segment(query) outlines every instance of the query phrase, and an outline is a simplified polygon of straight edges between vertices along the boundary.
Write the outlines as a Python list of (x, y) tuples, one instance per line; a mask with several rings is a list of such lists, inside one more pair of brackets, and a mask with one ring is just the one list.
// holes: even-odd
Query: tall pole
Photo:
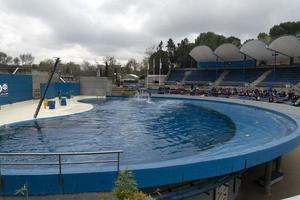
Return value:
[(245, 72), (246, 60), (246, 56), (244, 55), (243, 69), (243, 81), (245, 81)]
[(55, 72), (57, 68), (58, 64), (60, 60), (59, 58), (56, 58), (56, 62), (55, 63), (52, 71), (50, 76), (49, 77), (45, 90), (41, 99), (40, 100), (35, 112), (34, 117), (35, 118), (37, 118), (39, 112), (41, 107), (42, 103), (44, 100), (46, 96), (46, 94), (52, 79)]
[(274, 82), (276, 77), (275, 70), (277, 63), (277, 55), (278, 55), (276, 51), (274, 53), (274, 60), (273, 73), (273, 80)]
[(159, 87), (161, 84), (161, 76), (162, 62), (160, 58), (159, 74)]
[(148, 78), (149, 74), (149, 64), (150, 64), (148, 59), (148, 63), (146, 65), (146, 88), (148, 88), (148, 80), (149, 76)]
[(153, 67), (152, 74), (155, 75), (155, 58), (153, 58)]

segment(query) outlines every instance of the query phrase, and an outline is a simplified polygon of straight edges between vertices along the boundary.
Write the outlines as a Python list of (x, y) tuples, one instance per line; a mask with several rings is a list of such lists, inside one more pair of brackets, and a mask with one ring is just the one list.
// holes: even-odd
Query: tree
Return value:
[(228, 37), (228, 38), (222, 35), (217, 34), (213, 32), (207, 32), (205, 33), (200, 33), (200, 34), (195, 40), (195, 45), (197, 46), (201, 45), (205, 45), (209, 46), (212, 50), (214, 50), (219, 46), (225, 43), (230, 43), (235, 45), (239, 47), (241, 44), (241, 42), (239, 38), (232, 36)]
[(231, 36), (227, 38), (226, 41), (228, 43), (234, 44), (235, 46), (240, 47), (241, 45), (241, 40), (239, 38), (232, 36)]
[(82, 74), (81, 73), (80, 65), (76, 64), (73, 62), (69, 62), (65, 64), (65, 67), (70, 70), (68, 70), (70, 74), (77, 75), (77, 76)]
[[(113, 56), (107, 56), (103, 59), (105, 66), (105, 75), (106, 77), (110, 76), (112, 77), (114, 72), (113, 71), (114, 69), (113, 68), (116, 64), (117, 61), (116, 60)], [(111, 72), (111, 73), (109, 72), (110, 70)]]
[(3, 52), (0, 52), (0, 64), (6, 64), (6, 62), (7, 54)]
[(88, 61), (84, 60), (81, 65), (81, 69), (84, 71), (91, 71), (96, 68), (92, 66)]
[(144, 58), (141, 63), (140, 65), (139, 74), (138, 74), (141, 79), (144, 79), (145, 78), (147, 74), (147, 70), (149, 66), (149, 60), (148, 58)]
[(13, 60), (13, 62), (15, 65), (19, 65), (20, 63), (20, 59), (17, 57), (16, 56)]
[(163, 49), (163, 41), (160, 41), (160, 42), (157, 48), (157, 51), (159, 51)]
[(195, 45), (194, 43), (190, 43), (188, 39), (186, 38), (181, 41), (181, 42), (177, 44), (176, 57), (176, 62), (178, 67), (183, 68), (195, 67), (196, 63), (195, 62), (191, 57), (189, 54), (191, 50), (195, 47)]
[(131, 58), (131, 60), (130, 58), (126, 64), (125, 63), (125, 68), (128, 73), (129, 75), (129, 73), (133, 73), (137, 75), (137, 73), (139, 65), (137, 61), (133, 58)]
[(32, 65), (33, 61), (34, 61), (34, 57), (29, 53), (27, 53), (19, 55), (20, 59), (21, 59), (22, 65)]
[(226, 37), (222, 35), (215, 34), (214, 32), (209, 32), (205, 33), (201, 33), (195, 40), (195, 45), (197, 46), (201, 45), (205, 45), (209, 46), (212, 50), (216, 49), (219, 45), (226, 43)]
[(278, 25), (274, 25), (271, 29), (270, 27), (269, 35), (274, 39), (283, 35), (289, 34), (294, 35), (296, 35), (300, 33), (300, 21), (293, 21), (291, 22), (287, 22), (281, 23)]
[(117, 179), (115, 183), (115, 186), (113, 190), (113, 193), (118, 200), (154, 200), (152, 197), (142, 192), (137, 189), (137, 184), (131, 171), (129, 171), (126, 169), (119, 172)]
[(12, 56), (7, 56), (5, 62), (5, 64), (11, 64), (13, 60)]
[(152, 54), (149, 61), (149, 74), (159, 74), (160, 66), (161, 64), (161, 74), (167, 74), (169, 70), (169, 66), (168, 53), (166, 51), (160, 50)]
[(282, 27), (278, 25), (274, 26), (270, 29), (270, 34), (272, 37), (274, 39), (283, 35), (287, 34), (288, 32)]
[(167, 47), (166, 45), (167, 49), (168, 57), (171, 68), (171, 69), (174, 68), (175, 63), (176, 59), (175, 55), (176, 51), (176, 45), (175, 45), (173, 40), (170, 38), (167, 43)]
[(40, 61), (39, 66), (39, 70), (45, 71), (49, 71), (48, 72), (52, 70), (53, 69), (54, 61), (51, 59), (46, 59), (42, 61)]
[(269, 44), (272, 40), (271, 36), (264, 32), (262, 32), (258, 34), (257, 39), (258, 39), (266, 43), (267, 44)]
[(151, 46), (146, 48), (145, 53), (147, 58), (150, 58), (155, 51), (155, 45), (153, 45)]

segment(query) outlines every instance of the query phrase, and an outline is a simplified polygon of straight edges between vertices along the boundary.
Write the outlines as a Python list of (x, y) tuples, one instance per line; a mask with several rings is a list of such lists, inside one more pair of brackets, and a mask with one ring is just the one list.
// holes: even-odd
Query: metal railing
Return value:
[[(24, 157), (24, 156), (29, 157), (38, 156), (36, 157), (53, 156), (57, 156), (57, 162), (19, 162), (15, 161), (11, 162), (0, 162), (0, 166), (33, 166), (46, 165), (50, 166), (57, 165), (59, 170), (59, 173), (61, 176), (62, 172), (62, 166), (64, 165), (68, 165), (89, 164), (110, 163), (117, 163), (117, 172), (119, 172), (120, 168), (120, 154), (124, 152), (121, 150), (116, 150), (112, 151), (107, 151), (85, 152), (71, 152), (49, 153), (0, 153), (0, 157), (13, 157), (17, 156)], [(88, 155), (116, 155), (116, 159), (93, 160), (73, 161), (63, 161), (62, 158), (68, 156), (86, 156)]]

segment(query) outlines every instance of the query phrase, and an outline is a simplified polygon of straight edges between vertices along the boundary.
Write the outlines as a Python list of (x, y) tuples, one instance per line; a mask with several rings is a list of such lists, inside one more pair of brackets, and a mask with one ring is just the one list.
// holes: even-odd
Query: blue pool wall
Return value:
[[(61, 93), (61, 95), (80, 95), (80, 84), (78, 83), (51, 83), (49, 86), (46, 96), (46, 98), (50, 99), (53, 98), (57, 97), (59, 94), (60, 91)], [(40, 85), (40, 89), (41, 95), (43, 94), (46, 88), (46, 83), (41, 83)]]
[[(163, 185), (178, 183), (187, 181), (214, 177), (244, 170), (251, 167), (267, 162), (287, 153), (300, 145), (300, 139), (299, 128), (295, 132), (283, 138), (271, 142), (263, 146), (256, 147), (243, 154), (239, 154), (239, 152), (234, 152), (230, 156), (219, 159), (203, 161), (196, 154), (195, 156), (161, 162), (146, 164), (131, 165), (127, 167), (132, 170), (137, 181), (139, 188), (157, 187)], [(43, 195), (50, 194), (73, 193), (90, 192), (109, 191), (113, 188), (116, 175), (116, 170), (112, 169), (99, 172), (73, 173), (64, 174), (60, 176), (55, 173), (50, 174), (22, 175), (10, 175), (2, 174), (1, 179), (0, 195), (14, 195), (15, 191), (25, 184), (27, 184), (29, 195)], [(271, 110), (276, 114), (283, 115), (292, 120), (300, 127), (299, 120), (276, 111)], [(176, 99), (184, 99), (177, 96)], [(258, 108), (254, 106), (248, 106), (251, 107)], [(263, 108), (258, 109), (268, 110)]]
[(9, 104), (22, 101), (31, 100), (32, 98), (32, 76), (30, 75), (22, 75), (4, 74), (0, 74), (0, 85), (5, 84), (9, 85), (8, 86), (8, 92), (4, 94), (5, 93), (0, 94), (0, 105)]

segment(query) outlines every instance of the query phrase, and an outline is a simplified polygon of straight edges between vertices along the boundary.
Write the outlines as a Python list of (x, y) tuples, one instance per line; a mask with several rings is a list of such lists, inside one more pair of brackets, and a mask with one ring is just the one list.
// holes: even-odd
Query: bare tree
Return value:
[(7, 54), (3, 52), (0, 52), (0, 64), (6, 64), (6, 62)]
[(11, 64), (13, 60), (12, 56), (7, 56), (5, 62), (5, 64)]
[(85, 71), (95, 71), (96, 67), (95, 66), (90, 64), (89, 62), (84, 60), (81, 65), (82, 70)]
[[(109, 74), (113, 75), (113, 66), (115, 66), (117, 61), (116, 60), (113, 56), (105, 56), (103, 60), (105, 64), (105, 76), (107, 76), (108, 78)], [(112, 73), (109, 73), (110, 70)]]
[(151, 46), (147, 48), (146, 47), (145, 53), (147, 58), (150, 58), (154, 53), (156, 48), (155, 45), (153, 45)]
[(33, 61), (34, 61), (34, 57), (29, 53), (24, 53), (26, 54), (22, 54), (19, 56), (21, 60), (23, 66), (24, 65), (32, 65)]
[(20, 63), (20, 59), (17, 57), (16, 56), (13, 60), (13, 62), (15, 65), (19, 65)]

